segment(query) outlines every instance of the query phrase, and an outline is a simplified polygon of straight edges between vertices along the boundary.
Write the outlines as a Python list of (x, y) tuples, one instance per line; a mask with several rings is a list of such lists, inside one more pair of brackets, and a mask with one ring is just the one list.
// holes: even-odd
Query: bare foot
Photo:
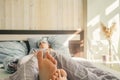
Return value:
[(54, 73), (54, 76), (53, 74), (52, 79), (49, 80), (67, 80), (67, 73), (62, 69), (57, 69), (56, 73)]
[(39, 72), (40, 80), (47, 80), (51, 79), (54, 73), (56, 72), (57, 68), (57, 61), (48, 53), (47, 52), (44, 59), (43, 56), (43, 52), (41, 51), (39, 51), (37, 55), (38, 62)]

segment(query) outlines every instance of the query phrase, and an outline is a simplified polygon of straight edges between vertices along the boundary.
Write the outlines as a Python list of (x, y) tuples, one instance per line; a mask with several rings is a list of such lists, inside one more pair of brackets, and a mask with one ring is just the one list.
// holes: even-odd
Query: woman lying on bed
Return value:
[[(40, 50), (29, 55), (24, 57), (24, 58), (20, 60), (19, 65), (16, 72), (11, 76), (10, 76), (9, 80), (38, 80), (38, 73), (40, 77), (40, 80), (70, 80), (120, 80), (120, 79), (119, 79), (111, 74), (111, 73), (103, 71), (95, 67), (91, 64), (88, 62), (82, 63), (78, 61), (72, 60), (74, 59), (61, 55), (63, 54), (56, 53), (53, 49), (49, 48), (49, 43), (46, 41), (41, 41), (40, 44)], [(32, 55), (36, 54), (37, 55), (37, 59), (35, 56)], [(28, 60), (25, 60), (26, 59)], [(67, 79), (66, 78), (67, 76)]]

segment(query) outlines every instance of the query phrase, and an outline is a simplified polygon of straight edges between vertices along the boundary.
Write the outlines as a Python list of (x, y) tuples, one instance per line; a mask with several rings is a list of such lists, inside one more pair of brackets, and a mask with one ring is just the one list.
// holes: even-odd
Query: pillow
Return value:
[[(64, 46), (64, 44), (67, 40), (69, 36), (70, 38), (70, 35), (56, 35), (52, 36), (45, 36), (37, 38), (29, 38), (28, 41), (30, 45), (31, 50), (33, 48), (38, 48), (38, 44), (41, 39), (47, 38), (48, 41), (52, 48), (59, 53), (63, 53), (62, 54), (70, 56), (70, 54), (68, 46)], [(67, 43), (67, 45), (68, 45), (68, 44)]]
[(56, 35), (58, 36), (54, 36), (48, 37), (48, 41), (53, 49), (59, 53), (67, 56), (70, 56), (69, 48), (68, 48), (68, 44), (66, 44), (67, 46), (63, 45), (66, 43), (68, 42), (66, 42), (69, 37), (69, 35)]
[(29, 46), (30, 44), (30, 49), (35, 48), (37, 48), (37, 42), (41, 39), (43, 38), (41, 37), (37, 38), (28, 38)]
[(6, 41), (4, 42), (0, 42), (0, 62), (1, 64), (6, 57), (11, 57), (20, 58), (26, 55), (27, 53), (27, 48), (25, 43), (24, 42), (10, 41)]

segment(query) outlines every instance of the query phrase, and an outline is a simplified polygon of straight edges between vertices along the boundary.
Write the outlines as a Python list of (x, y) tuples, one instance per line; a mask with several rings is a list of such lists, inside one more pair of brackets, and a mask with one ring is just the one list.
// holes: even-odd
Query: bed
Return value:
[[(0, 30), (0, 44), (2, 44), (2, 46), (0, 46), (1, 47), (1, 49), (3, 49), (6, 50), (6, 48), (11, 48), (11, 46), (14, 46), (15, 45), (20, 47), (15, 48), (15, 50), (14, 51), (19, 48), (25, 49), (24, 50), (19, 50), (19, 51), (22, 51), (22, 53), (24, 52), (25, 54), (23, 54), (23, 56), (26, 55), (29, 53), (30, 49), (35, 48), (35, 45), (34, 44), (36, 41), (38, 41), (41, 37), (48, 37), (48, 36), (51, 36), (51, 37), (57, 36), (57, 38), (59, 38), (60, 39), (60, 38), (65, 36), (65, 39), (61, 40), (61, 41), (65, 41), (65, 43), (63, 44), (65, 47), (68, 47), (68, 41), (73, 39), (73, 40), (80, 40), (80, 39), (83, 39), (83, 37), (82, 36), (80, 36), (80, 34), (83, 35), (83, 31), (80, 31), (78, 30), (77, 32), (76, 30), (64, 30), (62, 31), (62, 30)], [(0, 80), (4, 78), (7, 78), (8, 76), (12, 74), (8, 74), (7, 72), (5, 72), (5, 70), (2, 68), (3, 67), (3, 63), (0, 63), (0, 67), (1, 67), (0, 69)], [(56, 45), (54, 45), (56, 48), (59, 48)], [(52, 37), (50, 40), (54, 41)], [(6, 46), (3, 46), (3, 44), (6, 44)], [(24, 45), (26, 45), (26, 46), (23, 46), (23, 43), (24, 43)], [(1, 62), (3, 59), (1, 58)], [(11, 45), (10, 47), (7, 46)], [(68, 55), (65, 54), (67, 57)], [(26, 48), (28, 49), (26, 50)], [(21, 52), (19, 52), (21, 54)], [(21, 44), (22, 44), (22, 47)], [(8, 55), (9, 53), (7, 54)], [(19, 56), (19, 55), (16, 55)], [(59, 40), (57, 39), (57, 40)], [(5, 47), (5, 49), (4, 48)], [(13, 48), (12, 49), (13, 50)], [(12, 55), (12, 56), (14, 56)], [(55, 38), (56, 39), (56, 38)], [(57, 42), (58, 43), (58, 42)], [(61, 42), (60, 42), (61, 43)], [(62, 42), (63, 43), (63, 42)], [(26, 50), (26, 51), (25, 51)], [(3, 52), (2, 53), (3, 53)], [(5, 53), (5, 52), (4, 52)], [(11, 52), (12, 53), (12, 52)], [(18, 53), (18, 52), (17, 52)], [(15, 54), (16, 54), (16, 53)], [(11, 55), (10, 55), (11, 56)]]
[[(80, 40), (84, 38), (81, 35), (80, 37), (81, 33), (83, 36), (83, 31), (74, 31), (76, 30), (70, 31), (62, 31), (56, 30), (58, 31), (54, 30), (50, 31), (46, 30), (30, 30), (32, 31), (26, 30), (0, 30), (0, 42), (16, 41), (15, 42), (13, 45), (13, 46), (17, 44), (17, 46), (21, 47), (20, 49), (22, 48), (24, 49), (20, 50), (18, 50), (26, 53), (23, 56), (27, 55), (29, 53), (30, 49), (35, 48), (36, 45), (30, 44), (33, 43), (39, 40), (42, 37), (51, 37), (52, 35), (52, 38), (50, 38), (50, 42), (51, 40), (54, 41), (53, 35), (54, 36), (56, 37), (57, 35), (58, 37), (54, 39), (57, 39), (57, 41), (64, 41), (65, 43), (63, 44), (63, 42), (61, 42), (62, 44), (61, 46), (64, 46), (65, 50), (64, 51), (63, 50), (64, 54), (65, 56), (69, 56), (70, 55), (66, 54), (65, 53), (69, 53), (65, 51), (67, 51), (66, 48), (66, 46), (68, 50), (68, 41), (72, 39), (77, 40), (75, 39)], [(119, 78), (120, 78), (119, 76), (120, 72), (114, 71), (108, 68), (107, 67), (100, 64), (93, 63), (94, 66), (99, 68), (103, 70), (105, 69), (106, 71), (110, 72)], [(2, 80), (10, 76), (11, 74), (6, 73), (4, 69), (0, 69), (0, 80)], [(26, 43), (26, 45), (27, 51), (25, 51), (26, 49), (24, 47), (26, 46), (23, 46), (23, 41), (25, 45)], [(58, 46), (54, 45), (56, 50), (58, 49)], [(80, 59), (80, 58), (78, 59), (76, 60), (78, 61), (84, 61)], [(62, 40), (63, 35), (66, 38)], [(3, 64), (0, 64), (1, 68)], [(62, 49), (64, 48), (60, 48), (60, 49), (64, 50)], [(6, 43), (7, 45), (9, 44), (7, 43)], [(9, 48), (8, 45), (7, 48)], [(59, 42), (54, 42), (57, 43)], [(18, 47), (16, 48), (19, 49)], [(9, 61), (8, 58), (7, 60)], [(22, 46), (21, 45), (22, 42)], [(36, 39), (37, 37), (37, 40)], [(33, 42), (30, 42), (31, 41)]]

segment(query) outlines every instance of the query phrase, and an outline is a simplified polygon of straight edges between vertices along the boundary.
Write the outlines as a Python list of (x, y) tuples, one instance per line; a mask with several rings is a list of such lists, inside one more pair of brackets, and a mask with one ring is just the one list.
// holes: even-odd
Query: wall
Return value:
[[(89, 45), (89, 48), (88, 48), (88, 53), (97, 50), (98, 51), (98, 49), (101, 49), (101, 51), (99, 52), (99, 54), (102, 54), (102, 52), (101, 51), (104, 51), (103, 54), (105, 54), (106, 53), (107, 54), (108, 53), (108, 50), (107, 49), (105, 51), (104, 50), (102, 50), (102, 46), (104, 46), (104, 45), (100, 45), (99, 42), (100, 41), (106, 44), (106, 42), (105, 42), (105, 38), (102, 32), (101, 32), (101, 28), (100, 27), (102, 26), (100, 25), (101, 22), (104, 23), (106, 26), (110, 27), (111, 25), (114, 22), (116, 23), (116, 29), (112, 37), (112, 43), (113, 43), (114, 47), (116, 50), (117, 53), (119, 53), (119, 54), (116, 54), (119, 55), (120, 58), (120, 50), (119, 47), (120, 47), (120, 35), (119, 36), (120, 32), (119, 31), (120, 31), (120, 0), (87, 0), (87, 34), (89, 35), (87, 37), (88, 38), (88, 45)], [(93, 40), (94, 45), (96, 45), (97, 44), (97, 46), (96, 47), (91, 47), (91, 44)], [(91, 49), (92, 51), (90, 51), (90, 46), (92, 49)], [(108, 48), (108, 46), (107, 47)], [(101, 47), (100, 47), (101, 46)]]
[(0, 29), (25, 29), (32, 30), (30, 29), (39, 30), (75, 30), (81, 28), (79, 27), (83, 28), (83, 0), (0, 0)]

